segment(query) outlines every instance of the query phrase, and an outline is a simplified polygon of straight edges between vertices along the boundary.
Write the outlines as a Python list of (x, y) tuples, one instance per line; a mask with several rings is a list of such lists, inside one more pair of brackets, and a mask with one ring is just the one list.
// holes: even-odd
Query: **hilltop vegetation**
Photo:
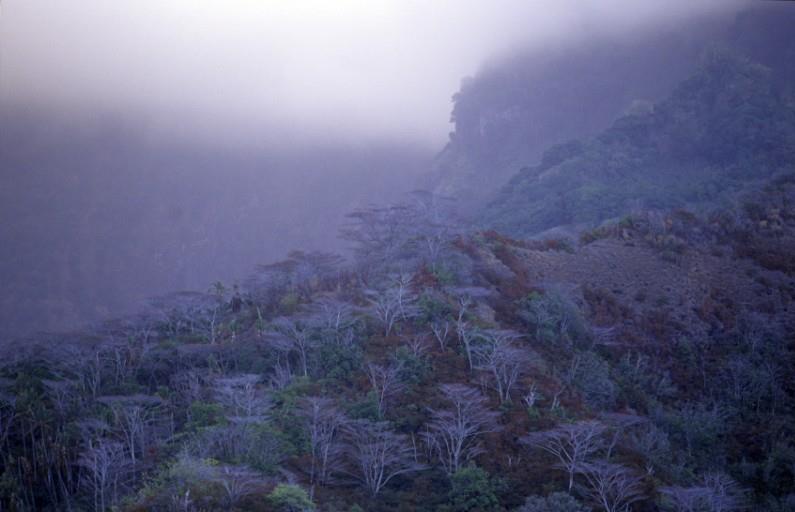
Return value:
[[(40, 335), (3, 344), (0, 362), (0, 511), (238, 511), (639, 512), (795, 511), (795, 144), (795, 104), (786, 74), (724, 49), (708, 52), (700, 68), (661, 102), (639, 104), (599, 135), (549, 148), (538, 165), (522, 169), (486, 209), (479, 227), (461, 221), (453, 200), (428, 192), (415, 192), (405, 204), (372, 206), (351, 212), (339, 238), (350, 246), (349, 258), (325, 251), (293, 251), (282, 261), (257, 267), (245, 281), (154, 298), (141, 312), (70, 333)], [(532, 238), (541, 231), (573, 225), (576, 236)], [(475, 126), (465, 119), (468, 96), (455, 104), (463, 126)], [(505, 144), (521, 146), (522, 134), (507, 136)], [(532, 126), (524, 112), (516, 125)]]
[(622, 117), (600, 135), (584, 141), (574, 141), (548, 149), (539, 165), (524, 169), (515, 176), (486, 210), (484, 224), (515, 236), (529, 236), (560, 225), (591, 225), (630, 213), (634, 210), (713, 207), (728, 203), (739, 192), (752, 189), (772, 176), (790, 171), (795, 160), (795, 105), (792, 98), (775, 92), (769, 69), (726, 51), (714, 50), (705, 56), (700, 71), (677, 87), (670, 97), (658, 104), (646, 106), (635, 113)]
[(412, 205), (356, 211), (344, 236), (356, 246), (352, 265), (331, 254), (295, 252), (284, 262), (262, 267), (238, 289), (219, 284), (207, 293), (184, 293), (158, 299), (141, 315), (104, 324), (92, 331), (34, 339), (10, 349), (0, 371), (2, 390), (0, 503), (8, 510), (443, 510), (620, 510), (632, 502), (634, 510), (792, 510), (795, 452), (792, 433), (794, 350), (790, 334), (793, 328), (795, 207), (792, 180), (780, 180), (747, 201), (745, 208), (710, 219), (679, 211), (664, 217), (636, 217), (585, 235), (581, 244), (515, 241), (492, 232), (462, 233), (439, 199), (423, 194)]

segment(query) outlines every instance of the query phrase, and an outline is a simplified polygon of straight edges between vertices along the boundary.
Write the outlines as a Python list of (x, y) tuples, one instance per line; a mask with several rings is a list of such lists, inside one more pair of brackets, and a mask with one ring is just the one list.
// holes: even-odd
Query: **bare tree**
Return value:
[(289, 365), (282, 364), (281, 362), (277, 362), (273, 369), (273, 373), (270, 379), (270, 384), (273, 389), (282, 390), (286, 388), (292, 381), (293, 375), (291, 372)]
[(98, 400), (109, 406), (113, 416), (113, 425), (120, 433), (126, 452), (129, 456), (133, 467), (137, 464), (139, 458), (144, 456), (154, 433), (162, 402), (159, 398), (146, 395), (135, 395), (131, 396), (121, 396), (103, 397)]
[(472, 327), (470, 323), (465, 320), (468, 310), (472, 304), (471, 297), (464, 295), (459, 298), (459, 308), (456, 323), (456, 332), (460, 342), (464, 347), (468, 363), (470, 370), (474, 368), (473, 357), (473, 342), (476, 338), (477, 331)]
[(499, 430), (497, 422), (498, 413), (488, 409), (486, 398), (476, 389), (460, 384), (446, 384), (439, 387), (450, 407), (446, 409), (432, 409), (430, 421), (424, 434), (426, 442), (439, 459), (448, 476), (452, 474), (482, 452), (479, 439), (482, 435)]
[(192, 403), (201, 399), (203, 394), (203, 391), (207, 383), (208, 375), (202, 375), (198, 370), (189, 369), (173, 374), (169, 379), (170, 388), (175, 392), (172, 401), (174, 401), (179, 405), (185, 407), (189, 407)]
[(220, 378), (215, 380), (215, 390), (218, 400), (231, 411), (235, 418), (241, 421), (262, 421), (266, 419), (271, 407), (270, 399), (264, 391), (257, 386), (260, 377), (255, 374), (242, 374), (242, 375)]
[(410, 219), (412, 215), (411, 209), (404, 205), (397, 205), (382, 208), (378, 207), (372, 207), (356, 210), (347, 216), (352, 222), (341, 230), (341, 237), (355, 243), (354, 253), (361, 268), (369, 274), (373, 273), (377, 274), (384, 271), (406, 257), (406, 253), (411, 249), (411, 235), (408, 229), (411, 225)]
[(7, 398), (0, 396), (0, 447), (4, 446), (5, 442), (9, 435), (16, 418), (16, 411), (14, 407), (14, 400), (12, 396)]
[(233, 508), (239, 503), (241, 499), (255, 493), (262, 484), (262, 478), (246, 467), (232, 466), (224, 466), (218, 472), (216, 480), (225, 491), (226, 505), (229, 509)]
[(395, 433), (387, 422), (373, 422), (366, 420), (358, 420), (348, 423), (345, 428), (348, 445), (348, 454), (354, 470), (353, 474), (373, 496), (377, 496), (387, 483), (397, 476), (415, 472), (426, 468), (416, 461), (413, 448), (405, 435)]
[(346, 422), (345, 416), (337, 409), (332, 400), (319, 397), (307, 397), (302, 405), (301, 412), (309, 439), (311, 461), (310, 474), (310, 483), (314, 488), (314, 485), (327, 485), (332, 472), (339, 469), (342, 455), (342, 446), (340, 441), (341, 431)]
[(501, 403), (509, 402), (511, 391), (522, 374), (526, 371), (530, 359), (527, 351), (514, 346), (514, 341), (522, 336), (514, 331), (504, 330), (487, 330), (479, 332), (479, 337), (485, 342), (475, 349), (476, 368), (485, 371), (490, 374), (493, 380), (493, 387), (497, 392)]
[(646, 418), (634, 414), (618, 413), (605, 413), (600, 415), (600, 420), (606, 424), (610, 431), (609, 441), (607, 442), (606, 460), (610, 460), (613, 451), (626, 432), (633, 428), (646, 422)]
[(406, 346), (413, 356), (419, 358), (425, 355), (429, 348), (428, 344), (429, 344), (427, 337), (423, 335), (413, 335), (408, 337), (404, 337), (405, 343)]
[(329, 342), (346, 345), (352, 340), (352, 332), (358, 322), (356, 315), (357, 308), (346, 302), (326, 297), (320, 299), (312, 305), (308, 322), (313, 329), (319, 332), (321, 340), (325, 342)]
[(216, 332), (217, 322), (220, 306), (216, 298), (210, 294), (195, 292), (179, 292), (153, 299), (149, 303), (160, 319), (160, 325), (164, 332), (174, 337), (186, 334), (203, 336), (209, 341), (213, 340)]
[(257, 274), (249, 279), (248, 286), (250, 293), (254, 294), (256, 298), (267, 298), (267, 296), (278, 296), (280, 292), (289, 291), (297, 294), (304, 300), (310, 300), (313, 290), (330, 286), (339, 273), (339, 269), (342, 259), (338, 254), (318, 252), (291, 251), (286, 260), (266, 265), (260, 265), (257, 269)]
[(724, 473), (716, 472), (718, 473), (708, 473), (702, 478), (703, 486), (709, 489), (708, 502), (710, 512), (727, 512), (746, 508), (748, 491), (740, 487), (736, 481)]
[(103, 512), (117, 503), (121, 489), (124, 484), (130, 460), (126, 458), (122, 444), (100, 438), (90, 442), (88, 448), (81, 453), (78, 459), (78, 465), (83, 469), (82, 484), (93, 497), (93, 507), (95, 511)]
[(389, 286), (381, 290), (367, 290), (367, 294), (372, 315), (380, 321), (384, 327), (384, 335), (389, 336), (395, 324), (400, 320), (407, 320), (416, 316), (419, 311), (415, 304), (417, 297), (411, 289), (412, 276), (404, 274), (391, 277)]
[(439, 344), (441, 350), (445, 351), (449, 337), (451, 325), (449, 320), (436, 320), (431, 323), (431, 331)]
[(702, 478), (700, 485), (689, 487), (667, 487), (661, 489), (664, 504), (675, 512), (731, 512), (747, 508), (747, 491), (739, 486), (733, 479), (722, 473), (709, 473)]
[(103, 382), (103, 367), (104, 363), (100, 349), (96, 349), (82, 359), (82, 366), (79, 371), (80, 381), (81, 385), (85, 391), (91, 398), (95, 398), (101, 393)]
[(603, 461), (582, 464), (578, 470), (586, 478), (585, 494), (601, 506), (605, 512), (628, 512), (632, 503), (640, 500), (644, 497), (642, 487), (642, 478), (636, 475), (629, 469), (624, 466)]
[(540, 394), (537, 389), (537, 385), (533, 382), (526, 391), (523, 395), (522, 400), (528, 409), (532, 409), (540, 398)]
[(291, 350), (295, 352), (298, 356), (299, 362), (303, 376), (308, 376), (308, 369), (309, 353), (314, 344), (311, 334), (311, 330), (305, 322), (297, 318), (280, 317), (273, 321), (273, 325), (276, 330), (287, 342)]
[(683, 487), (673, 486), (661, 488), (660, 491), (663, 497), (663, 503), (666, 509), (676, 512), (701, 512), (705, 510), (704, 503), (705, 494), (708, 489), (701, 487)]
[(420, 250), (430, 268), (435, 270), (458, 232), (460, 227), (453, 217), (451, 205), (452, 200), (426, 191), (416, 191), (412, 194), (415, 200), (414, 221), (411, 226)]
[(524, 443), (532, 447), (541, 449), (555, 456), (559, 461), (558, 465), (567, 472), (569, 478), (568, 485), (569, 492), (573, 489), (575, 475), (587, 461), (588, 458), (604, 446), (603, 435), (607, 427), (597, 421), (591, 420), (560, 425), (552, 430), (532, 433), (522, 439)]
[(366, 369), (369, 380), (377, 401), (379, 417), (383, 418), (386, 412), (386, 408), (388, 400), (395, 395), (401, 392), (406, 387), (400, 378), (400, 373), (403, 366), (399, 363), (391, 363), (385, 366), (369, 363)]

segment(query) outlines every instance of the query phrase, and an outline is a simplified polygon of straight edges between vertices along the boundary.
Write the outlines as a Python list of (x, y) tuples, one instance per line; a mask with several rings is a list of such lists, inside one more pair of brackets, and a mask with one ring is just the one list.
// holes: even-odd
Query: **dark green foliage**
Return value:
[(359, 346), (355, 344), (347, 345), (326, 342), (320, 345), (314, 354), (315, 362), (313, 366), (320, 377), (344, 381), (361, 369), (363, 362), (363, 357), (362, 352)]
[(589, 512), (590, 509), (585, 506), (568, 493), (557, 492), (545, 497), (535, 496), (528, 497), (523, 506), (519, 508), (516, 512)]
[(226, 424), (226, 418), (223, 412), (223, 408), (219, 404), (202, 402), (193, 402), (187, 412), (189, 420), (186, 426), (186, 430), (194, 430), (200, 428)]
[(413, 354), (407, 347), (400, 347), (396, 352), (395, 359), (400, 366), (400, 371), (399, 376), (403, 383), (415, 386), (419, 385), (429, 377), (430, 366), (428, 360), (421, 356)]
[(586, 351), (575, 354), (570, 367), (569, 379), (572, 385), (581, 395), (587, 404), (597, 410), (611, 410), (615, 403), (618, 392), (617, 386), (610, 378), (610, 364), (593, 351)]
[(268, 500), (273, 506), (276, 511), (283, 512), (306, 512), (315, 510), (315, 506), (307, 493), (301, 488), (295, 485), (283, 484), (278, 484), (268, 496)]
[(374, 393), (370, 392), (362, 399), (351, 404), (347, 411), (348, 416), (353, 419), (365, 419), (373, 421), (378, 421), (384, 419), (380, 417), (377, 398)]
[(449, 495), (450, 506), (446, 509), (452, 512), (486, 512), (499, 510), (499, 502), (497, 495), (499, 484), (492, 479), (487, 472), (480, 468), (472, 466), (459, 470), (451, 476), (451, 489)]
[(548, 289), (543, 293), (533, 292), (518, 302), (519, 316), (526, 322), (534, 339), (555, 348), (561, 348), (572, 349), (575, 343), (584, 339), (586, 335), (584, 322), (580, 310), (563, 292), (553, 289)]

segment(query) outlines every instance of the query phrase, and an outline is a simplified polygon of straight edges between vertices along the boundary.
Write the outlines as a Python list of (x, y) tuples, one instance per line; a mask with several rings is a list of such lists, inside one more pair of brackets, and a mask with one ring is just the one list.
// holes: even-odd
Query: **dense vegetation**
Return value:
[[(262, 265), (247, 279), (231, 286), (218, 281), (208, 291), (176, 293), (151, 300), (145, 310), (82, 330), (3, 343), (0, 361), (0, 511), (253, 511), (626, 512), (795, 511), (795, 114), (791, 90), (778, 72), (731, 51), (709, 51), (700, 69), (660, 103), (640, 105), (597, 137), (552, 147), (537, 166), (522, 170), (487, 210), (485, 231), (460, 221), (451, 200), (430, 193), (416, 192), (406, 204), (362, 208), (351, 213), (339, 237), (352, 247), (349, 259), (328, 252), (296, 251), (278, 263)], [(574, 238), (522, 239), (551, 227), (586, 224)]]
[(795, 157), (795, 108), (790, 97), (774, 90), (771, 70), (729, 52), (714, 50), (705, 55), (700, 71), (677, 87), (670, 97), (654, 105), (638, 105), (638, 112), (621, 117), (612, 127), (592, 139), (567, 143), (547, 150), (538, 166), (524, 169), (513, 178), (487, 210), (485, 223), (501, 231), (523, 237), (557, 226), (591, 224), (630, 213), (634, 210), (705, 206), (714, 207), (774, 175), (791, 170)]
[[(583, 42), (544, 46), (543, 50), (517, 53), (492, 60), (474, 75), (463, 80), (459, 91), (454, 94), (451, 118), (453, 129), (448, 143), (438, 156), (426, 185), (438, 194), (455, 196), (465, 209), (484, 205), (521, 168), (538, 161), (545, 150), (553, 145), (598, 133), (618, 118), (637, 100), (656, 101), (664, 97), (697, 66), (700, 49), (709, 41), (719, 38), (729, 21), (709, 18), (693, 20), (677, 27), (656, 28), (643, 34), (618, 36), (605, 34), (595, 34), (585, 37)], [(666, 62), (666, 73), (658, 73), (659, 62)]]
[[(795, 291), (792, 237), (795, 220), (793, 180), (780, 180), (747, 201), (744, 209), (706, 220), (680, 211), (662, 219), (638, 217), (584, 236), (582, 245), (514, 241), (492, 232), (463, 235), (435, 197), (421, 194), (412, 205), (356, 211), (344, 236), (356, 245), (356, 261), (349, 266), (333, 255), (297, 252), (282, 263), (261, 267), (242, 287), (229, 289), (219, 283), (207, 293), (183, 293), (161, 298), (141, 315), (101, 325), (93, 331), (33, 340), (13, 348), (2, 365), (0, 503), (7, 510), (408, 510), (623, 510), (631, 503), (634, 510), (794, 510), (793, 386), (792, 303)], [(737, 282), (677, 288), (669, 296), (649, 297), (590, 281), (577, 289), (535, 278), (533, 258), (598, 258), (600, 244), (612, 250), (645, 250), (651, 272), (689, 273), (688, 265), (739, 265)], [(694, 313), (687, 300), (700, 301)]]

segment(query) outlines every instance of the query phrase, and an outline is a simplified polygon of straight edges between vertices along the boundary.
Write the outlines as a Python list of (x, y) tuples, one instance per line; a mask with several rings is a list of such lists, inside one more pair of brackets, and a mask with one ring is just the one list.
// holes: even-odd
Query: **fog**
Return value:
[[(336, 234), (349, 211), (368, 204), (398, 201), (421, 183), (455, 127), (451, 122), (452, 98), (466, 77), (514, 52), (562, 55), (605, 38), (627, 45), (650, 30), (677, 26), (701, 16), (732, 12), (740, 3), (723, 0), (640, 2), (617, 0), (557, 1), (417, 1), (113, 0), (7, 0), (0, 4), (0, 248), (1, 310), (0, 335), (20, 335), (36, 329), (64, 329), (131, 311), (149, 296), (187, 288), (204, 289), (219, 279), (234, 284), (257, 264), (278, 259), (294, 248), (345, 252)], [(619, 113), (611, 110), (585, 127), (598, 129)], [(554, 136), (570, 137), (581, 133), (560, 128)], [(565, 75), (577, 79), (570, 62)]]
[(623, 0), (503, 1), (420, 1), (315, 0), (295, 1), (235, 0), (137, 0), (5, 0), (0, 21), (0, 102), (75, 109), (116, 110), (146, 121), (149, 129), (184, 136), (201, 134), (219, 142), (270, 142), (331, 136), (356, 141), (395, 138), (437, 146), (447, 138), (450, 100), (462, 77), (473, 73), (485, 59), (517, 47), (555, 48), (601, 33), (631, 32), (734, 5), (726, 0), (635, 2)]

